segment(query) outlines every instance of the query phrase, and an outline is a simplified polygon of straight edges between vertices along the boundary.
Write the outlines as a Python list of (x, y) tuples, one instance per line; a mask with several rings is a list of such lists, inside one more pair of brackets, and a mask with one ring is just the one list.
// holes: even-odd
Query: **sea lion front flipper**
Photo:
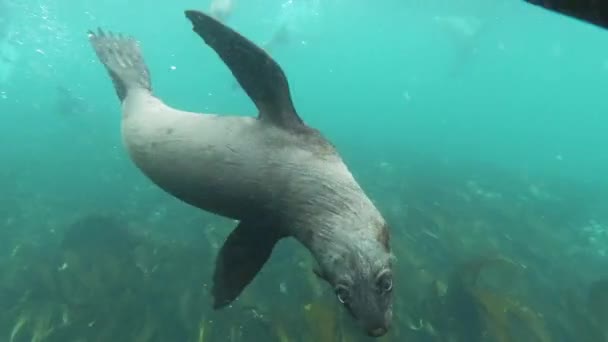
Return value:
[(260, 115), (260, 119), (269, 121), (283, 128), (292, 129), (302, 127), (303, 122), (297, 113), (292, 101), (287, 79), (282, 69), (265, 51), (243, 36), (215, 19), (199, 11), (189, 10), (184, 13), (192, 21), (194, 31), (210, 46), (214, 49), (231, 71), (241, 86), (258, 108)]
[(229, 304), (240, 295), (243, 290), (254, 278), (269, 258), (275, 245), (284, 235), (262, 221), (241, 221), (228, 237), (218, 254), (214, 273), (212, 293), (214, 301), (213, 305), (214, 309), (219, 309)]

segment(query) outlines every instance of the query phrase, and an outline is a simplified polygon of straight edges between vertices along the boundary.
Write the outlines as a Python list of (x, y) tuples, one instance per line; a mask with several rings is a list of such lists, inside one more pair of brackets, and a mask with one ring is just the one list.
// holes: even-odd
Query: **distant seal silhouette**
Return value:
[(193, 23), (193, 30), (219, 55), (259, 110), (258, 117), (233, 116), (193, 113), (171, 108), (153, 95), (149, 73), (136, 39), (99, 31), (89, 33), (89, 39), (98, 57), (110, 75), (122, 105), (122, 136), (131, 158), (138, 168), (158, 186), (184, 202), (210, 212), (240, 221), (222, 246), (217, 256), (212, 287), (213, 307), (218, 310), (235, 300), (268, 260), (276, 243), (284, 237), (294, 237), (310, 251), (318, 263), (315, 273), (334, 288), (337, 298), (370, 336), (383, 336), (388, 330), (392, 321), (393, 259), (389, 242), (389, 228), (384, 218), (356, 181), (332, 144), (327, 141), (320, 132), (306, 125), (297, 113), (292, 102), (288, 82), (281, 68), (264, 50), (212, 17), (198, 11), (188, 10), (185, 15)]

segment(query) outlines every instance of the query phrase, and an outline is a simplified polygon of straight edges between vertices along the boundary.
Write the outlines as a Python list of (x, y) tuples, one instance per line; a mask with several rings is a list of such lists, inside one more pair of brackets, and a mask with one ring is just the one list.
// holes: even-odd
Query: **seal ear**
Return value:
[(379, 243), (383, 246), (386, 252), (390, 252), (390, 234), (388, 228), (386, 224), (384, 224), (381, 228), (377, 236), (377, 239)]
[(297, 129), (305, 126), (295, 109), (291, 98), (288, 82), (281, 67), (262, 49), (246, 38), (217, 20), (199, 11), (189, 10), (185, 11), (187, 17), (192, 22), (194, 31), (210, 46), (214, 49), (231, 71), (241, 86), (255, 104), (259, 111), (259, 118), (286, 129)]
[(243, 290), (254, 278), (269, 258), (275, 245), (284, 235), (280, 234), (278, 230), (274, 229), (263, 222), (249, 221), (241, 221), (228, 237), (218, 254), (214, 273), (212, 293), (214, 301), (213, 305), (214, 309), (219, 309), (229, 304), (237, 298)]
[(322, 270), (317, 266), (318, 267), (313, 267), (312, 271), (315, 276), (322, 280), (329, 282), (328, 278), (327, 278)]

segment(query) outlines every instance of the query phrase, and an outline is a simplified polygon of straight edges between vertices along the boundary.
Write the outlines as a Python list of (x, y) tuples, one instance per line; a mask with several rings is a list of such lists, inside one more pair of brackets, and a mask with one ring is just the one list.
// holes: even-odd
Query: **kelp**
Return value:
[(607, 327), (604, 320), (605, 318), (604, 313), (607, 308), (604, 302), (607, 290), (605, 280), (598, 280), (590, 285), (586, 293), (579, 288), (569, 288), (561, 291), (557, 302), (558, 306), (555, 311), (555, 324), (553, 327), (560, 335), (564, 341), (590, 342), (608, 342)]
[[(213, 264), (209, 246), (198, 246), (172, 241), (157, 241), (144, 234), (138, 234), (113, 217), (94, 215), (77, 220), (64, 231), (63, 238), (57, 245), (38, 250), (28, 248), (20, 254), (20, 267), (10, 274), (12, 286), (2, 293), (15, 293), (14, 299), (0, 304), (6, 305), (5, 320), (10, 322), (0, 339), (12, 342), (103, 342), (226, 341), (234, 342), (247, 341), (252, 336), (264, 341), (298, 341), (285, 327), (293, 325), (294, 321), (269, 312), (250, 290), (229, 308), (213, 312), (211, 308), (208, 282), (210, 278), (209, 267), (201, 267), (201, 263)], [(9, 275), (3, 274), (3, 278), (9, 280)]]
[(588, 293), (588, 307), (592, 321), (599, 334), (601, 334), (603, 342), (608, 341), (608, 279), (600, 279), (591, 284)]
[[(368, 340), (336, 301), (330, 288), (316, 278), (311, 270), (315, 263), (303, 249), (295, 255), (303, 262), (270, 263), (259, 278), (228, 308), (218, 311), (210, 310), (209, 285), (214, 255), (210, 247), (200, 243), (155, 240), (151, 235), (138, 233), (116, 218), (96, 215), (80, 219), (66, 229), (60, 243), (39, 248), (24, 245), (16, 255), (13, 269), (0, 275), (4, 281), (2, 293), (9, 300), (0, 302), (2, 330), (0, 340), (12, 342), (98, 342), (107, 341), (128, 342), (182, 341), (189, 342), (227, 341), (234, 342), (250, 341), (281, 342), (322, 341), (351, 342)], [(515, 280), (524, 268), (505, 257), (480, 257), (464, 261), (444, 279), (439, 278), (448, 267), (433, 261), (418, 249), (406, 248), (401, 243), (412, 243), (399, 232), (394, 244), (400, 264), (394, 275), (400, 284), (395, 300), (394, 323), (389, 334), (374, 341), (454, 342), (550, 342), (543, 317), (526, 305)], [(589, 291), (589, 302), (581, 319), (588, 322), (592, 312), (599, 325), (604, 314), (599, 298), (603, 298), (605, 285), (598, 283)], [(431, 219), (440, 236), (449, 220), (445, 217)], [(404, 313), (421, 294), (425, 298), (410, 317)], [(286, 294), (279, 291), (281, 282), (285, 282)], [(598, 339), (579, 339), (585, 342), (598, 342)], [(432, 284), (424, 294), (423, 285)]]
[[(23, 269), (15, 273), (13, 292), (19, 292), (18, 287), (23, 287), (19, 300), (12, 308), (13, 325), (7, 339), (17, 342), (22, 341), (149, 341), (158, 340), (158, 327), (173, 321), (157, 314), (164, 311), (152, 309), (156, 306), (164, 308), (154, 296), (152, 283), (139, 266), (137, 257), (134, 252), (137, 246), (148, 244), (144, 239), (133, 234), (121, 224), (112, 218), (94, 215), (79, 220), (66, 229), (61, 242), (56, 248), (47, 247), (40, 252), (20, 255)], [(153, 246), (144, 246), (149, 249)]]
[(311, 327), (315, 327), (314, 331), (310, 331), (310, 338), (315, 341), (324, 342), (340, 341), (339, 336), (339, 324), (337, 319), (336, 310), (326, 303), (319, 301), (305, 305), (303, 309), (306, 325)]
[(479, 289), (473, 291), (478, 307), (482, 310), (482, 315), (488, 334), (497, 342), (527, 341), (550, 342), (551, 338), (545, 327), (542, 316), (526, 306), (513, 299), (487, 291)]
[[(90, 218), (79, 222), (67, 231), (57, 258), (49, 258), (56, 268), (38, 265), (34, 273), (45, 291), (36, 296), (29, 295), (24, 302), (31, 306), (40, 306), (32, 298), (53, 298), (54, 302), (49, 307), (63, 307), (61, 311), (34, 312), (21, 305), (14, 327), (15, 337), (44, 336), (45, 341), (81, 340), (86, 341), (160, 341), (177, 338), (187, 341), (245, 341), (249, 335), (267, 341), (358, 341), (362, 339), (359, 329), (347, 326), (340, 318), (343, 310), (323, 296), (321, 288), (309, 286), (315, 277), (311, 271), (301, 274), (305, 277), (296, 292), (310, 294), (312, 301), (299, 312), (293, 310), (282, 312), (283, 306), (278, 305), (271, 310), (266, 310), (256, 303), (257, 297), (251, 292), (243, 295), (232, 308), (217, 314), (206, 312), (208, 293), (204, 284), (208, 275), (194, 267), (197, 261), (209, 256), (204, 253), (193, 251), (182, 245), (160, 244), (135, 235), (112, 220)], [(496, 316), (496, 312), (491, 310), (495, 298), (475, 290), (479, 274), (489, 261), (481, 263), (469, 263), (451, 280), (445, 303), (454, 312), (476, 302), (486, 306), (486, 311)], [(377, 340), (391, 340), (400, 329), (395, 327), (391, 335)], [(91, 231), (107, 228), (105, 232)], [(292, 329), (300, 324), (303, 329)], [(403, 322), (398, 316), (395, 322)], [(292, 308), (290, 303), (283, 308)]]
[(482, 271), (491, 267), (500, 267), (509, 270), (517, 269), (519, 266), (508, 259), (500, 257), (494, 258), (481, 257), (470, 260), (460, 265), (451, 275), (446, 283), (439, 281), (433, 282), (429, 295), (421, 304), (419, 308), (423, 318), (418, 326), (412, 326), (412, 329), (418, 330), (433, 337), (434, 341), (467, 342), (520, 342), (524, 341), (545, 342), (550, 342), (551, 338), (546, 330), (542, 316), (532, 310), (493, 286), (487, 286), (486, 282), (482, 281)]

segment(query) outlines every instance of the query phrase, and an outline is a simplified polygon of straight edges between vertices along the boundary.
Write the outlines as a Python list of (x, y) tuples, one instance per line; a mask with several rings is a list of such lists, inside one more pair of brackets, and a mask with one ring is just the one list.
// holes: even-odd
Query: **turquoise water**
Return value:
[[(530, 285), (543, 293), (558, 291), (555, 282), (583, 288), (605, 275), (608, 228), (608, 193), (604, 192), (608, 170), (608, 103), (605, 99), (608, 86), (608, 33), (596, 27), (546, 12), (519, 1), (359, 0), (236, 1), (235, 9), (227, 24), (261, 45), (282, 27), (287, 27), (288, 41), (272, 47), (271, 54), (286, 71), (297, 110), (307, 123), (319, 129), (336, 145), (353, 172), (392, 221), (396, 254), (412, 246), (436, 276), (447, 274), (447, 261), (493, 250), (529, 266), (535, 275)], [(87, 30), (99, 27), (137, 37), (150, 69), (155, 94), (170, 105), (184, 110), (255, 116), (255, 108), (244, 92), (234, 86), (233, 76), (215, 53), (196, 35), (182, 12), (186, 9), (208, 9), (207, 1), (22, 1), (0, 0), (0, 101), (1, 129), (0, 225), (3, 266), (16, 270), (15, 247), (27, 245), (50, 250), (73, 221), (92, 213), (110, 215), (164, 241), (202, 239), (211, 246), (221, 242), (233, 223), (205, 215), (160, 191), (134, 167), (122, 145), (120, 133), (120, 107), (110, 81), (87, 41)], [(253, 290), (259, 303), (272, 311), (271, 300), (282, 282), (289, 282), (292, 264), (277, 262)], [(443, 228), (434, 231), (442, 243), (419, 239), (428, 228), (404, 213), (416, 206), (430, 217), (442, 216), (416, 201), (454, 208)], [(18, 316), (15, 305), (0, 315), (0, 336), (10, 336)], [(503, 201), (488, 205), (462, 204), (463, 198), (484, 192), (499, 194)], [(290, 290), (284, 309), (306, 306), (310, 289)], [(493, 229), (475, 238), (469, 230), (483, 216), (488, 216)], [(399, 320), (401, 337), (387, 336), (387, 340), (431, 340), (406, 334), (405, 321)], [(545, 315), (557, 310), (547, 303), (560, 301), (558, 294), (536, 304)], [(307, 256), (302, 252), (294, 256), (292, 247), (277, 252), (294, 258), (293, 264)], [(564, 308), (551, 319), (555, 327), (568, 314)], [(573, 336), (554, 330), (556, 341), (569, 341)], [(213, 261), (205, 260), (198, 265), (208, 273)], [(331, 292), (318, 292), (319, 299), (333, 300)], [(199, 229), (211, 221), (220, 230)], [(418, 316), (410, 306), (400, 316)], [(287, 327), (289, 337), (300, 334), (292, 325)], [(500, 224), (499, 213), (509, 217), (509, 223)], [(470, 239), (473, 243), (458, 245), (457, 239)], [(523, 244), (530, 255), (513, 246)], [(403, 285), (402, 297), (412, 298)], [(533, 234), (521, 227), (536, 226)], [(547, 271), (553, 263), (560, 271)], [(462, 219), (455, 208), (463, 208)], [(199, 279), (210, 281), (207, 273)]]

